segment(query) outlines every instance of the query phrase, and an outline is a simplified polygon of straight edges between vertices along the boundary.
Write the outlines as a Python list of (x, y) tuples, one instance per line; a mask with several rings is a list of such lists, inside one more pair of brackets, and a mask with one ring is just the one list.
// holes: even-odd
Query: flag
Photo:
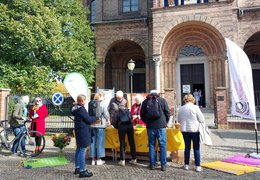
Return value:
[(227, 53), (229, 69), (230, 76), (231, 96), (231, 113), (234, 115), (239, 116), (243, 118), (252, 119), (256, 120), (255, 104), (254, 97), (253, 83), (252, 74), (252, 70), (250, 62), (245, 52), (236, 44), (227, 38), (225, 38), (225, 40), (227, 48)]
[[(63, 83), (65, 87), (74, 100), (75, 101), (77, 101), (77, 96), (81, 94), (85, 95), (88, 99), (88, 84), (83, 75), (79, 73), (74, 72), (67, 75), (66, 76)], [(87, 102), (85, 106), (87, 109)]]

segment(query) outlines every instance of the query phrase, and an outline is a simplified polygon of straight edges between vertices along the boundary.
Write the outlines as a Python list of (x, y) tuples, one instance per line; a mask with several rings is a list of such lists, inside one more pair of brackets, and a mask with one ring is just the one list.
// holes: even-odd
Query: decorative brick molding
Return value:
[(0, 120), (4, 120), (8, 118), (8, 97), (10, 93), (11, 90), (9, 89), (0, 88)]

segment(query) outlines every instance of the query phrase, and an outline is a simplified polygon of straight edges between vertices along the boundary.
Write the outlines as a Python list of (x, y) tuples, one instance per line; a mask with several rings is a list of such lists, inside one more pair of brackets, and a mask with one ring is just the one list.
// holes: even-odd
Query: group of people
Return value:
[[(48, 111), (45, 105), (43, 105), (42, 100), (39, 96), (34, 99), (34, 104), (28, 112), (27, 106), (29, 102), (29, 96), (21, 96), (20, 98), (16, 99), (16, 100), (12, 113), (9, 123), (12, 129), (15, 136), (20, 136), (14, 142), (11, 151), (13, 155), (22, 155), (26, 153), (25, 144), (25, 139), (22, 139), (21, 144), (21, 148), (23, 152), (19, 152), (18, 149), (19, 142), (23, 132), (25, 131), (25, 121), (27, 120), (31, 121), (31, 125), (30, 129), (33, 130), (40, 132), (43, 135), (45, 135), (45, 119), (48, 115)], [(35, 136), (35, 142), (36, 146), (35, 148), (35, 152), (41, 151), (41, 138), (36, 135)]]
[[(169, 108), (167, 102), (156, 90), (152, 90), (143, 102), (140, 96), (136, 98), (130, 112), (127, 108), (127, 101), (124, 97), (122, 91), (117, 91), (114, 98), (111, 99), (108, 107), (105, 106), (104, 99), (104, 94), (100, 93), (95, 94), (94, 100), (90, 101), (88, 112), (85, 107), (86, 101), (86, 97), (80, 94), (77, 98), (77, 103), (72, 109), (72, 113), (74, 116), (76, 140), (77, 146), (75, 156), (75, 169), (74, 174), (79, 174), (80, 178), (93, 176), (93, 173), (87, 171), (86, 168), (85, 161), (86, 147), (90, 146), (89, 156), (92, 160), (91, 165), (101, 165), (105, 163), (102, 159), (105, 155), (105, 149), (104, 145), (105, 135), (105, 129), (108, 125), (112, 125), (118, 129), (118, 133), (120, 144), (120, 160), (118, 164), (122, 166), (126, 165), (125, 158), (125, 137), (127, 134), (132, 159), (128, 162), (132, 164), (137, 164), (134, 136), (134, 125), (141, 124), (145, 125), (147, 130), (149, 153), (149, 169), (154, 170), (157, 162), (156, 145), (157, 140), (160, 150), (160, 163), (162, 171), (166, 171), (167, 166), (166, 155), (166, 146), (167, 140), (166, 133), (166, 129), (170, 116)], [(180, 108), (177, 117), (177, 121), (180, 125), (185, 144), (185, 162), (184, 169), (189, 170), (189, 162), (191, 146), (191, 140), (193, 145), (196, 168), (196, 171), (201, 171), (200, 162), (200, 143), (198, 127), (200, 123), (204, 123), (204, 117), (198, 106), (195, 105), (195, 97), (191, 94), (187, 94), (184, 98), (185, 105)], [(125, 120), (125, 116), (130, 120)], [(98, 106), (100, 110), (96, 110)], [(120, 119), (124, 116), (123, 120)]]
[[(101, 159), (105, 156), (105, 139), (106, 127), (112, 125), (118, 129), (118, 133), (120, 144), (120, 160), (118, 165), (125, 166), (125, 153), (126, 149), (125, 136), (127, 135), (129, 143), (132, 159), (128, 162), (132, 164), (137, 164), (134, 136), (134, 125), (141, 124), (146, 126), (147, 130), (149, 153), (149, 169), (154, 170), (157, 164), (156, 143), (157, 140), (160, 150), (160, 163), (162, 171), (166, 171), (167, 166), (166, 155), (166, 144), (167, 142), (166, 129), (170, 116), (169, 108), (166, 100), (156, 91), (152, 90), (147, 96), (145, 100), (140, 96), (135, 97), (135, 102), (132, 106), (130, 112), (127, 108), (127, 102), (122, 91), (117, 91), (114, 98), (111, 99), (108, 107), (106, 106), (104, 93), (96, 93), (93, 100), (88, 103), (88, 111), (85, 107), (87, 99), (85, 95), (78, 95), (76, 104), (72, 107), (72, 114), (74, 117), (74, 127), (76, 139), (75, 166), (74, 174), (79, 174), (79, 178), (90, 177), (94, 174), (87, 171), (85, 162), (87, 146), (90, 146), (89, 156), (92, 160), (90, 165), (102, 165), (106, 162)], [(196, 171), (201, 171), (200, 162), (200, 140), (199, 127), (201, 123), (204, 123), (204, 117), (199, 107), (195, 105), (196, 99), (192, 94), (186, 94), (183, 99), (185, 103), (178, 111), (176, 124), (180, 126), (185, 145), (184, 158), (184, 169), (189, 170), (191, 143), (192, 141), (196, 168)], [(25, 125), (24, 121), (31, 120), (31, 129), (38, 131), (45, 136), (45, 119), (48, 115), (48, 111), (41, 98), (37, 97), (34, 100), (34, 104), (28, 112), (27, 107), (29, 100), (29, 96), (21, 96), (15, 105), (9, 122), (15, 136), (18, 136), (24, 131)], [(16, 139), (11, 150), (13, 154), (18, 155), (18, 146), (20, 139)], [(36, 135), (35, 140), (36, 146), (35, 151), (41, 151), (41, 145), (40, 140)], [(120, 120), (122, 112), (128, 112), (127, 116), (130, 120), (126, 121)], [(22, 140), (22, 151), (26, 151), (25, 146), (25, 140)]]
[(193, 93), (193, 97), (194, 95), (196, 105), (200, 107), (202, 106), (202, 93), (201, 89), (197, 90), (196, 88)]

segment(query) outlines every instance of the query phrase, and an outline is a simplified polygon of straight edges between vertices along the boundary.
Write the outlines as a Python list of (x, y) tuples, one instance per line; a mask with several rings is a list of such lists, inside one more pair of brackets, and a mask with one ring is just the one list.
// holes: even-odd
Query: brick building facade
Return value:
[(168, 0), (169, 5), (165, 8), (165, 1), (161, 0), (149, 0), (145, 1), (137, 0), (96, 0), (91, 2), (92, 22), (96, 39), (96, 55), (98, 62), (96, 73), (96, 86), (100, 88), (122, 90), (129, 93), (129, 71), (127, 67), (128, 60), (132, 59), (136, 62), (136, 66), (133, 77), (133, 91), (137, 93), (140, 92), (147, 92), (152, 89), (158, 89), (167, 99), (170, 105), (173, 105), (174, 94), (176, 93), (177, 105), (181, 105), (183, 94), (188, 91), (192, 92), (196, 89), (201, 89), (203, 97), (202, 106), (213, 108), (214, 100), (214, 90), (218, 87), (225, 87), (229, 94), (229, 81), (225, 42), (224, 39), (226, 37), (238, 44), (247, 53), (252, 65), (255, 90), (260, 90), (260, 0), (217, 0), (199, 1), (195, 0), (183, 1), (184, 5), (181, 5), (182, 0)]

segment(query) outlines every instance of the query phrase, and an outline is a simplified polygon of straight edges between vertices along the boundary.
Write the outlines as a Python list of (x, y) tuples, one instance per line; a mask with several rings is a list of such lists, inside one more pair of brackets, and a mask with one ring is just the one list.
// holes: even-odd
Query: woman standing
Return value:
[(72, 114), (74, 117), (74, 128), (76, 139), (76, 144), (77, 146), (75, 156), (75, 169), (74, 174), (79, 174), (79, 178), (89, 177), (93, 176), (93, 173), (87, 171), (86, 168), (85, 161), (86, 151), (86, 147), (90, 145), (91, 143), (91, 131), (90, 127), (91, 123), (93, 123), (97, 121), (99, 121), (99, 117), (91, 116), (90, 117), (88, 113), (84, 106), (86, 103), (86, 96), (82, 94), (79, 94), (77, 98), (77, 104), (73, 106), (72, 110)]
[(91, 141), (89, 156), (92, 160), (91, 165), (102, 165), (106, 162), (100, 158), (105, 157), (105, 135), (106, 129), (105, 129), (107, 125), (110, 125), (109, 114), (106, 105), (104, 101), (104, 93), (96, 93), (93, 100), (89, 102), (88, 111), (91, 116), (96, 116), (100, 117), (101, 121), (102, 122), (98, 124), (96, 123), (91, 125), (92, 143)]
[(185, 144), (184, 159), (185, 163), (184, 168), (186, 170), (190, 169), (189, 168), (190, 151), (191, 147), (191, 140), (193, 143), (194, 155), (196, 167), (197, 172), (201, 171), (200, 162), (200, 144), (199, 129), (199, 125), (200, 123), (204, 123), (204, 117), (201, 111), (197, 105), (194, 105), (195, 101), (195, 99), (192, 94), (188, 94), (184, 96), (183, 101), (186, 103), (179, 110), (177, 117), (177, 119), (181, 126), (181, 132), (182, 132)]
[[(31, 109), (29, 115), (29, 116), (32, 120), (31, 126), (30, 129), (36, 131), (40, 132), (44, 137), (45, 133), (45, 119), (48, 115), (48, 111), (46, 106), (44, 104), (43, 106), (42, 100), (40, 97), (36, 97), (34, 101), (34, 105)], [(35, 141), (36, 145), (35, 152), (40, 152), (41, 150), (41, 137), (39, 137), (36, 134), (31, 136), (35, 136)]]
[(137, 95), (134, 100), (135, 100), (135, 102), (132, 106), (131, 109), (131, 113), (133, 126), (138, 125), (136, 124), (140, 124), (146, 126), (146, 125), (141, 119), (140, 114), (141, 106), (143, 99), (143, 97), (139, 95)]

